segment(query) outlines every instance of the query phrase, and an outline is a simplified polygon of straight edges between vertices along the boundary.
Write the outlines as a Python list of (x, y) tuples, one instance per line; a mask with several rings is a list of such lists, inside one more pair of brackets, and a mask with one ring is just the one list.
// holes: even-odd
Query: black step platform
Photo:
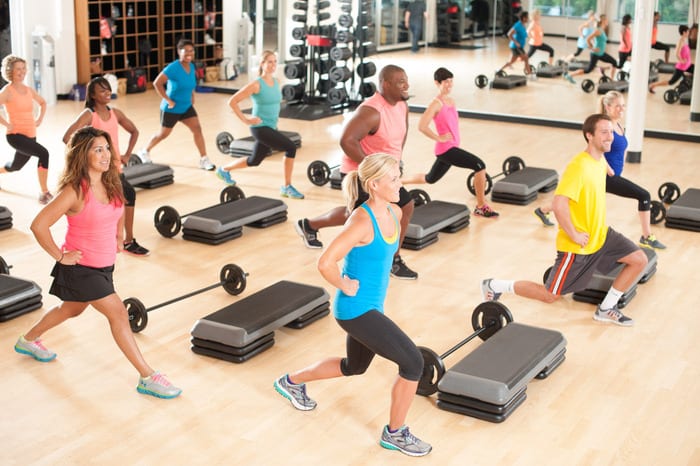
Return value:
[(603, 95), (610, 91), (616, 91), (624, 93), (628, 91), (629, 87), (629, 81), (607, 81), (609, 82), (600, 83), (598, 86), (597, 92), (599, 95)]
[(0, 322), (6, 321), (34, 310), (42, 306), (41, 289), (35, 282), (10, 276), (5, 274), (0, 274)]
[(539, 192), (548, 192), (556, 188), (558, 181), (558, 175), (556, 170), (526, 166), (509, 174), (494, 184), (491, 195), (491, 199), (495, 202), (505, 203), (519, 205), (525, 205), (530, 203), (536, 199)]
[(237, 363), (243, 362), (274, 345), (274, 331), (283, 326), (296, 329), (303, 328), (330, 313), (329, 295), (323, 288), (287, 281), (280, 281), (197, 321), (191, 331), (193, 352)]
[(0, 205), (0, 230), (11, 229), (13, 224), (12, 219), (12, 212), (6, 207)]
[(128, 182), (134, 186), (147, 189), (151, 189), (172, 184), (174, 181), (174, 173), (171, 167), (162, 164), (150, 163), (145, 164), (137, 164), (124, 167), (123, 173)]
[(525, 75), (507, 75), (505, 76), (496, 76), (491, 82), (489, 87), (496, 89), (510, 89), (522, 86), (526, 86), (527, 82), (527, 79)]
[[(247, 157), (252, 155), (255, 144), (255, 139), (251, 136), (233, 140), (229, 145), (228, 154), (234, 157)], [(279, 131), (293, 141), (296, 147), (300, 148), (302, 144), (301, 136), (298, 132), (283, 131)], [(273, 150), (268, 150), (266, 155), (272, 154)]]
[(537, 67), (536, 74), (537, 77), (550, 78), (554, 78), (563, 75), (564, 71), (563, 66), (554, 65), (550, 65), (541, 65)]
[(700, 231), (700, 189), (694, 188), (689, 188), (668, 208), (665, 223), (667, 227), (693, 231)]
[(438, 399), (437, 406), (441, 409), (467, 415), (492, 422), (502, 422), (519, 406), (525, 401), (527, 385), (534, 378), (544, 378), (565, 360), (566, 340), (560, 332), (511, 322), (493, 335), (446, 372), (438, 384)]
[(439, 232), (453, 233), (467, 227), (470, 221), (470, 213), (469, 209), (466, 205), (436, 200), (432, 200), (424, 204), (416, 206), (406, 232), (402, 247), (406, 249), (415, 250), (420, 250), (437, 241)]

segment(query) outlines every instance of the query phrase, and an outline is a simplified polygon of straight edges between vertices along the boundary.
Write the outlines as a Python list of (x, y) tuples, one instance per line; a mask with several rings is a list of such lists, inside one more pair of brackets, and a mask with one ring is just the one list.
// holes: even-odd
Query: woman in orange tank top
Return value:
[[(41, 190), (39, 202), (46, 205), (53, 197), (47, 186), (49, 155), (48, 150), (36, 142), (36, 129), (42, 122), (46, 109), (46, 101), (32, 88), (24, 84), (27, 71), (26, 60), (13, 55), (8, 55), (2, 60), (1, 71), (2, 77), (9, 83), (0, 90), (0, 108), (3, 108), (7, 119), (0, 115), (0, 123), (7, 128), (7, 143), (16, 150), (13, 160), (0, 167), (0, 173), (18, 171), (26, 164), (31, 156), (38, 157), (38, 179)], [(35, 117), (34, 108), (34, 101), (40, 106), (39, 116)]]

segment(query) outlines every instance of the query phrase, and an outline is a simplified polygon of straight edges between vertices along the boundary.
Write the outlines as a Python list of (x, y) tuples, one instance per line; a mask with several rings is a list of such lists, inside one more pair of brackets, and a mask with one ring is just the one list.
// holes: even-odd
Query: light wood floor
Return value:
[[(312, 412), (296, 411), (271, 388), (275, 377), (327, 356), (344, 354), (344, 333), (330, 317), (300, 331), (278, 330), (274, 347), (240, 366), (193, 354), (189, 348), (190, 329), (196, 320), (236, 300), (219, 288), (150, 313), (148, 327), (136, 338), (147, 360), (185, 390), (179, 400), (165, 401), (136, 394), (137, 373), (116, 348), (104, 319), (94, 310), (45, 334), (45, 343), (59, 354), (57, 361), (44, 365), (13, 352), (13, 343), (44, 311), (58, 302), (49, 293), (51, 258), (38, 247), (28, 227), (38, 210), (35, 171), (28, 167), (17, 174), (1, 176), (0, 203), (13, 211), (14, 228), (0, 232), (0, 255), (13, 266), (12, 275), (36, 281), (44, 291), (44, 308), (0, 325), (0, 384), (0, 464), (310, 464), (375, 465), (416, 463), (450, 465), (679, 465), (700, 464), (699, 408), (700, 360), (696, 342), (700, 319), (697, 294), (698, 234), (654, 225), (653, 232), (670, 248), (659, 253), (658, 271), (625, 310), (637, 321), (632, 329), (594, 323), (593, 306), (566, 298), (551, 306), (510, 295), (503, 298), (518, 322), (560, 330), (568, 340), (567, 361), (547, 379), (530, 383), (526, 402), (503, 424), (494, 424), (439, 410), (433, 398), (416, 397), (408, 421), (414, 433), (435, 446), (425, 459), (413, 459), (378, 447), (378, 437), (388, 417), (389, 388), (397, 373), (392, 364), (378, 358), (363, 377), (311, 383), (308, 392), (320, 405)], [(344, 119), (343, 115), (312, 122), (282, 120), (281, 128), (301, 132), (303, 139), (293, 182), (308, 198), (288, 201), (290, 221), (264, 230), (245, 229), (242, 237), (215, 247), (158, 235), (152, 224), (155, 208), (168, 204), (185, 213), (217, 203), (222, 184), (214, 175), (195, 168), (196, 153), (188, 131), (181, 126), (151, 154), (155, 161), (171, 165), (175, 171), (175, 185), (137, 192), (136, 238), (153, 252), (148, 259), (119, 255), (114, 279), (121, 298), (135, 296), (150, 306), (218, 281), (220, 267), (236, 262), (250, 274), (243, 298), (281, 279), (326, 286), (314, 266), (320, 251), (306, 249), (293, 229), (293, 220), (321, 213), (341, 202), (341, 192), (311, 185), (304, 172), (311, 161), (320, 158), (332, 164), (340, 159), (338, 140)], [(470, 313), (480, 301), (479, 280), (489, 277), (538, 279), (554, 259), (555, 229), (544, 228), (531, 213), (537, 203), (522, 207), (494, 203), (502, 216), (497, 220), (473, 218), (470, 226), (421, 251), (403, 251), (404, 260), (421, 275), (416, 282), (392, 280), (385, 310), (418, 343), (442, 353), (470, 332)], [(494, 70), (506, 56), (492, 47), (479, 51), (396, 52), (379, 56), (378, 63), (398, 63), (408, 70), (416, 103), (427, 103), (433, 92), (431, 73), (438, 64), (447, 64), (464, 83), (459, 106), (491, 108), (498, 99), (526, 113), (532, 105), (547, 105), (549, 113), (577, 111), (570, 119), (592, 112), (594, 97), (570, 88), (562, 81), (529, 83), (526, 89), (501, 92), (475, 89), (472, 81), (478, 70)], [(491, 173), (497, 172), (505, 156), (520, 155), (528, 165), (561, 169), (585, 144), (579, 131), (462, 120), (463, 147), (483, 157)], [(684, 189), (698, 186), (698, 145), (645, 139), (641, 164), (626, 166), (625, 175), (655, 193), (660, 183), (671, 180)], [(228, 161), (214, 147), (215, 134), (225, 129), (240, 137), (249, 134), (226, 108), (224, 94), (198, 94), (196, 102), (212, 158), (218, 165)], [(51, 151), (51, 187), (55, 186), (62, 163), (61, 135), (82, 107), (75, 102), (61, 102), (50, 109), (38, 137)], [(282, 176), (282, 156), (276, 153), (259, 167), (234, 174), (246, 194), (277, 198)], [(152, 91), (114, 101), (141, 129), (140, 148), (158, 125), (157, 98)], [(411, 115), (405, 160), (408, 172), (428, 170), (433, 160), (431, 142), (416, 131), (418, 115)], [(641, 235), (634, 201), (608, 197), (608, 222), (635, 241)], [(438, 184), (424, 187), (434, 199), (475, 204), (465, 188), (466, 172), (454, 168)], [(666, 105), (659, 95), (649, 97), (648, 126), (676, 123), (672, 130), (685, 131), (688, 107)], [(448, 369), (480, 343), (472, 342), (445, 361)], [(319, 238), (327, 244), (339, 230), (324, 230)], [(52, 230), (58, 239), (66, 232), (62, 221)], [(550, 201), (552, 193), (541, 195), (538, 203)]]

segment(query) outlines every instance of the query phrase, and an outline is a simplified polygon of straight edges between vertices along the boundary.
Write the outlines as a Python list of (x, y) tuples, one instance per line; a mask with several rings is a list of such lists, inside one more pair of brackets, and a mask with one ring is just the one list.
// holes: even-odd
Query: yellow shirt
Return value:
[(556, 241), (557, 250), (585, 255), (593, 254), (601, 248), (605, 241), (607, 233), (606, 216), (606, 180), (607, 168), (605, 158), (601, 156), (600, 160), (595, 160), (591, 155), (584, 151), (575, 156), (567, 166), (554, 193), (569, 198), (569, 206), (572, 223), (576, 230), (589, 233), (589, 240), (585, 248), (573, 242), (560, 226)]

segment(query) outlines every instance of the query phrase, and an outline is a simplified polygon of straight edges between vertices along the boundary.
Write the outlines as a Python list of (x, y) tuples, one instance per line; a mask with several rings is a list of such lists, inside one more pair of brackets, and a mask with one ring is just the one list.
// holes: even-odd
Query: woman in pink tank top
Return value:
[[(48, 188), (47, 182), (48, 176), (49, 154), (48, 150), (36, 141), (36, 129), (42, 122), (46, 109), (46, 101), (32, 88), (24, 84), (27, 71), (26, 60), (13, 55), (8, 55), (2, 60), (1, 71), (2, 76), (8, 83), (0, 92), (0, 108), (4, 108), (7, 120), (0, 115), (0, 123), (7, 128), (7, 143), (16, 150), (13, 160), (0, 167), (0, 173), (19, 171), (29, 160), (31, 156), (38, 157), (37, 174), (41, 192), (38, 199), (41, 204), (47, 204), (53, 197)], [(39, 116), (35, 118), (34, 101), (40, 106)]]
[[(422, 115), (419, 124), (419, 130), (428, 137), (436, 141), (435, 150), (436, 159), (430, 171), (426, 174), (405, 175), (402, 179), (403, 184), (433, 184), (443, 177), (452, 166), (474, 170), (474, 193), (477, 198), (477, 204), (473, 213), (478, 216), (489, 217), (497, 217), (498, 215), (485, 201), (486, 179), (486, 168), (484, 162), (477, 156), (460, 148), (459, 118), (454, 101), (450, 95), (453, 84), (453, 73), (442, 67), (435, 70), (434, 79), (439, 92)], [(430, 121), (434, 122), (435, 132), (430, 127)]]
[[(42, 362), (50, 362), (57, 356), (38, 340), (41, 335), (70, 318), (79, 316), (90, 304), (106, 317), (117, 345), (140, 375), (136, 389), (141, 393), (163, 398), (174, 398), (182, 392), (161, 374), (153, 370), (145, 361), (137, 345), (130, 327), (127, 310), (114, 289), (112, 277), (116, 253), (122, 249), (122, 224), (124, 199), (117, 169), (112, 160), (115, 155), (110, 145), (111, 139), (108, 133), (88, 126), (80, 129), (73, 134), (68, 144), (66, 155), (66, 167), (59, 184), (59, 192), (55, 200), (41, 210), (30, 226), (40, 246), (57, 261), (51, 273), (54, 279), (49, 292), (62, 299), (62, 303), (52, 308), (25, 334), (19, 337), (14, 349), (19, 353), (28, 355)], [(58, 247), (49, 228), (65, 215), (69, 223), (64, 244)]]

